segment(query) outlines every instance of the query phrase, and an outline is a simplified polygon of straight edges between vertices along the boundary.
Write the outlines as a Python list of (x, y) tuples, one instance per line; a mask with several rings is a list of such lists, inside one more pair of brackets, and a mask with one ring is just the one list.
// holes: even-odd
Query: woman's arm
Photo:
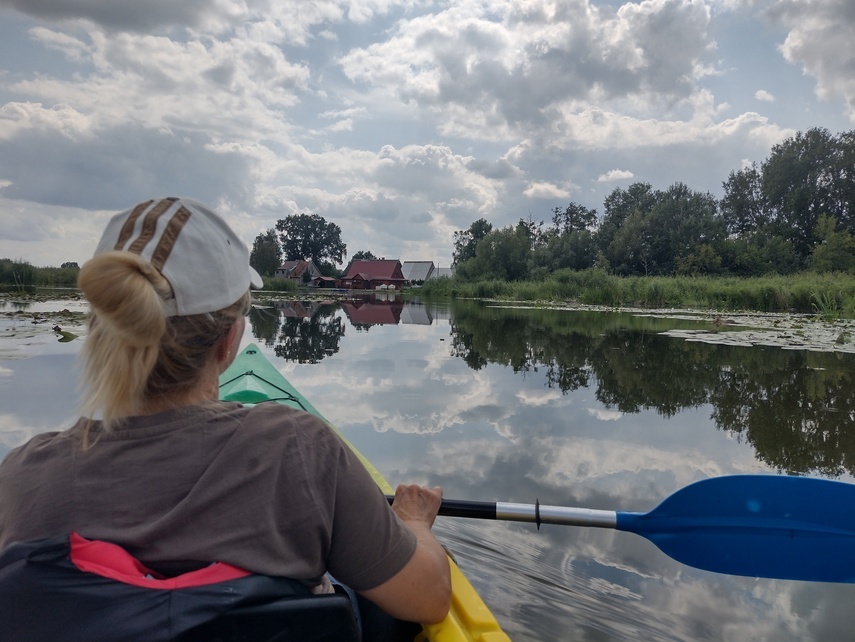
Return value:
[(430, 530), (441, 504), (442, 490), (438, 487), (431, 489), (415, 485), (401, 485), (397, 488), (392, 508), (404, 524), (416, 535), (417, 545), (413, 556), (401, 570), (385, 582), (373, 588), (361, 591), (362, 595), (378, 605), (389, 614), (399, 619), (424, 623), (435, 623), (445, 618), (450, 607), (451, 597), (451, 583), (448, 556)]

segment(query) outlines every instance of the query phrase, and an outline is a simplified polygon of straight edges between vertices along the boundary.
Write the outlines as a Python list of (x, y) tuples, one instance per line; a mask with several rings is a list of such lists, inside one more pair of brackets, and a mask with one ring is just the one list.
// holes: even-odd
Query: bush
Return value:
[(271, 277), (267, 278), (263, 278), (263, 290), (281, 292), (296, 292), (298, 289), (298, 285), (291, 279), (283, 277)]

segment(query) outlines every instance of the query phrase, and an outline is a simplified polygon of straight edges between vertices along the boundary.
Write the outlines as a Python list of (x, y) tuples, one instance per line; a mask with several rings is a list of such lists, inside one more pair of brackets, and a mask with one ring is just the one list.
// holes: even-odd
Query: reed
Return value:
[(425, 297), (474, 298), (551, 302), (567, 302), (614, 307), (687, 308), (812, 313), (824, 318), (855, 317), (855, 277), (842, 273), (805, 273), (783, 276), (775, 275), (749, 278), (697, 276), (651, 277), (618, 277), (597, 269), (579, 271), (559, 270), (538, 281), (507, 282), (494, 280), (490, 281), (467, 282), (452, 278), (429, 280), (419, 292)]

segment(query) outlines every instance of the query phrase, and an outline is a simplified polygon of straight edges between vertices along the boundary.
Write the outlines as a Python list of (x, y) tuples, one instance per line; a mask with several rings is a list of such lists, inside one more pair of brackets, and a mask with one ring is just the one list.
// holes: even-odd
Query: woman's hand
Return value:
[(443, 493), (442, 488), (437, 486), (432, 489), (414, 484), (408, 485), (401, 484), (397, 487), (392, 508), (401, 520), (407, 523), (416, 521), (425, 524), (429, 530), (434, 522), (440, 507)]
[(432, 489), (416, 485), (399, 485), (391, 508), (406, 526), (416, 535), (417, 541), (416, 551), (405, 567), (386, 582), (376, 587), (362, 592), (364, 596), (373, 601), (390, 614), (400, 619), (425, 623), (433, 623), (443, 620), (450, 608), (451, 596), (450, 562), (445, 551), (430, 531), (441, 504), (442, 490), (439, 486)]

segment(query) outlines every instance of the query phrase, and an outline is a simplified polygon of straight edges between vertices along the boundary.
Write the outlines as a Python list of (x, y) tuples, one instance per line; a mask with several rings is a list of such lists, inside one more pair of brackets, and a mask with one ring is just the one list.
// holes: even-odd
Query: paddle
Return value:
[(646, 538), (675, 560), (700, 569), (735, 575), (796, 580), (855, 583), (855, 485), (822, 479), (769, 475), (735, 475), (701, 480), (678, 490), (648, 513), (620, 512), (555, 506), (480, 502), (444, 499), (439, 514), (446, 516), (530, 522), (548, 524), (601, 527), (631, 532)]

